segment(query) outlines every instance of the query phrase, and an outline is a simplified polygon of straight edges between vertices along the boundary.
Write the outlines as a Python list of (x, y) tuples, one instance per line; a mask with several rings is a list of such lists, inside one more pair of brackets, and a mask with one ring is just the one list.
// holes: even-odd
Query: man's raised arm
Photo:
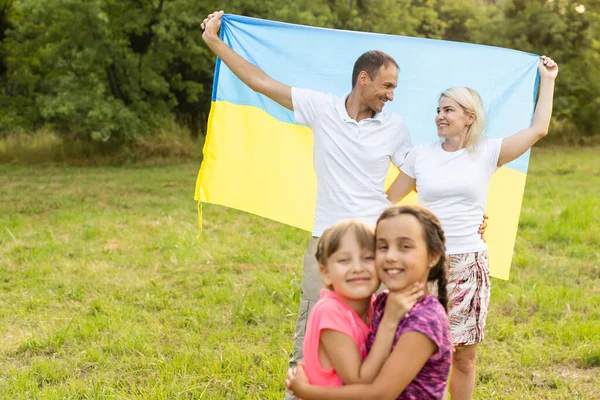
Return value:
[(204, 31), (202, 37), (205, 42), (208, 46), (229, 68), (238, 78), (253, 90), (266, 96), (288, 109), (293, 110), (291, 91), (291, 87), (284, 84), (273, 79), (260, 69), (247, 61), (236, 53), (226, 44), (219, 38), (218, 33), (221, 23), (220, 19), (224, 13), (222, 10), (211, 14), (202, 22), (201, 27)]

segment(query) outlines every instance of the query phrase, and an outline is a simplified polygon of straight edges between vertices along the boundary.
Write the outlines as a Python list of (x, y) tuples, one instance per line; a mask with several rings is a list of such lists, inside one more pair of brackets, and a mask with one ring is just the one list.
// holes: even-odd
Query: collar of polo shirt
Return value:
[[(346, 122), (353, 122), (358, 123), (354, 119), (350, 117), (347, 111), (346, 107), (346, 103), (348, 96), (349, 98), (350, 93), (346, 93), (343, 97), (340, 98), (336, 105), (336, 109), (341, 118)], [(365, 119), (365, 120), (376, 121), (380, 123), (382, 122), (382, 115), (383, 111), (378, 113), (375, 113), (374, 117)]]

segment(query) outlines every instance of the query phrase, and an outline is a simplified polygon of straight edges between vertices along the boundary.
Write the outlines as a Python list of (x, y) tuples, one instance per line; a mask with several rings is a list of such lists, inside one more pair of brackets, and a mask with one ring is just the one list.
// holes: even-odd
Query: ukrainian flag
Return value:
[[(226, 14), (222, 18), (221, 37), (233, 50), (277, 80), (291, 86), (327, 92), (340, 96), (350, 91), (352, 68), (355, 61), (363, 52), (374, 49), (381, 50), (393, 56), (400, 66), (398, 86), (393, 102), (386, 104), (385, 110), (396, 112), (404, 117), (414, 144), (438, 140), (434, 122), (438, 98), (444, 89), (454, 86), (470, 86), (481, 94), (488, 113), (487, 137), (505, 137), (529, 126), (533, 114), (537, 83), (538, 56), (517, 51), (494, 47), (436, 40), (309, 27)], [(316, 186), (312, 162), (312, 134), (310, 129), (295, 124), (292, 113), (266, 97), (254, 92), (233, 75), (224, 63), (217, 59), (204, 156), (196, 184), (195, 200), (202, 202), (216, 204), (238, 209), (311, 231), (315, 206)], [(530, 152), (498, 170), (491, 182), (487, 211), (490, 218), (486, 236), (489, 248), (491, 275), (508, 280)], [(391, 166), (386, 184), (390, 185), (397, 173)]]

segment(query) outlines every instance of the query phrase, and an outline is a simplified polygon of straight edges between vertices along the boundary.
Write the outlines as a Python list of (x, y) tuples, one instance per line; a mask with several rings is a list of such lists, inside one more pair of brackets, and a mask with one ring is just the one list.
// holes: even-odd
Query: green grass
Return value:
[[(116, 399), (121, 398), (184, 399), (281, 399), (294, 328), (301, 276), (302, 256), (308, 241), (308, 233), (241, 212), (207, 204), (204, 208), (204, 232), (197, 242), (196, 204), (192, 199), (198, 164), (190, 163), (159, 167), (63, 167), (0, 165), (0, 398), (10, 399)], [(598, 148), (582, 149), (545, 149), (533, 153), (510, 282), (494, 280), (486, 339), (480, 348), (476, 398), (519, 399), (597, 398), (600, 388), (600, 167)]]

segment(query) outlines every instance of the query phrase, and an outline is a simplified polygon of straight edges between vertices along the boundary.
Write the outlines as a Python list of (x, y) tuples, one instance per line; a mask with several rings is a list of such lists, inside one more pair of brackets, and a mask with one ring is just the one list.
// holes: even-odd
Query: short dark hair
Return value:
[(361, 71), (366, 71), (372, 81), (377, 75), (381, 66), (392, 64), (397, 68), (400, 68), (392, 56), (378, 50), (371, 50), (362, 54), (355, 62), (352, 75), (352, 88), (354, 88), (358, 77)]

